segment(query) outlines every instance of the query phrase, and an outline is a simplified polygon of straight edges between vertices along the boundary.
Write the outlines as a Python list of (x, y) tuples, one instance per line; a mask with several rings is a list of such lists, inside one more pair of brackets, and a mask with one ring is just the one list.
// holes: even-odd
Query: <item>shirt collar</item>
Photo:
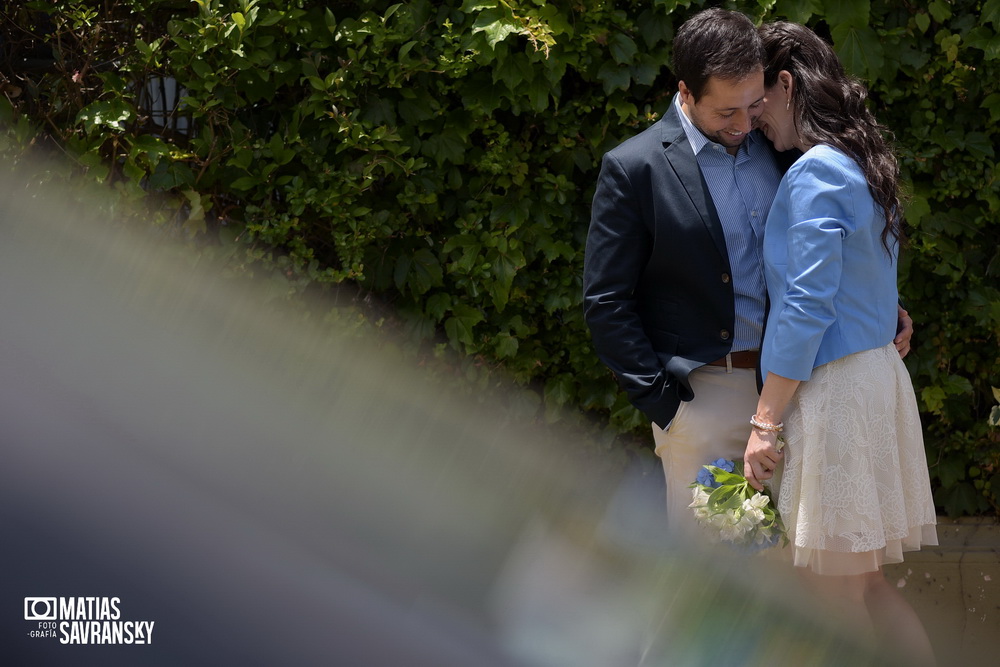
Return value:
[[(686, 136), (694, 154), (696, 155), (707, 146), (711, 145), (722, 146), (708, 139), (693, 123), (682, 109), (679, 92), (674, 97), (674, 104)], [(747, 136), (744, 142), (749, 150), (750, 145), (754, 144), (758, 139), (758, 131), (752, 130)]]

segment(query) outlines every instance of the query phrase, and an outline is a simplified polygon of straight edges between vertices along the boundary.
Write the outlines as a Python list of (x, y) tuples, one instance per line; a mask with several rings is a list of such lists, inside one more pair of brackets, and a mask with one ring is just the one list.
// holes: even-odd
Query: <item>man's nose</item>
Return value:
[(757, 119), (753, 117), (747, 112), (738, 112), (735, 119), (741, 132), (749, 133), (752, 130), (754, 122)]

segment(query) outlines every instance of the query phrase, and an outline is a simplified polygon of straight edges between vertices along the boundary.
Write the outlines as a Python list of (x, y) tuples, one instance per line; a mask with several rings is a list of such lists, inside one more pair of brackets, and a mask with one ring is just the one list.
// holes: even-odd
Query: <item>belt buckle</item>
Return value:
[(726, 363), (726, 370), (727, 374), (732, 374), (733, 372), (732, 357), (732, 353), (727, 353), (725, 357)]

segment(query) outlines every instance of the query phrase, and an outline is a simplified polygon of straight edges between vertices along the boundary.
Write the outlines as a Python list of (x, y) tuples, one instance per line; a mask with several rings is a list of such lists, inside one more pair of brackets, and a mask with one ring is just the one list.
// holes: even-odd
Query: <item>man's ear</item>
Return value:
[(693, 105), (695, 102), (693, 95), (690, 90), (683, 81), (678, 81), (678, 90), (680, 94), (681, 98), (681, 102), (686, 105)]

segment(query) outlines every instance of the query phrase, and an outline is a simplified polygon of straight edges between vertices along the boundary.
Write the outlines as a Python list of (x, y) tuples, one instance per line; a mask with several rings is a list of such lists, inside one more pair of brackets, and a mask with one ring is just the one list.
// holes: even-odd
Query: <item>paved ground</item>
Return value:
[[(932, 641), (940, 666), (957, 664), (1000, 665), (1000, 650), (996, 647), (1000, 634), (1000, 524), (995, 520), (964, 519), (954, 520), (939, 517), (939, 547), (905, 554), (905, 563), (885, 567), (886, 575), (912, 604), (923, 621)], [(621, 486), (620, 497), (613, 503), (607, 519), (608, 536), (616, 542), (636, 545), (645, 542), (654, 550), (666, 538), (654, 529), (663, 518), (659, 513), (664, 494), (662, 473), (647, 463), (635, 465)]]
[(906, 555), (904, 563), (886, 567), (887, 576), (910, 601), (924, 622), (941, 665), (962, 664), (998, 664), (1000, 657), (996, 642), (1000, 634), (1000, 526), (997, 522), (969, 519), (956, 520), (940, 519), (938, 533), (941, 546)]

